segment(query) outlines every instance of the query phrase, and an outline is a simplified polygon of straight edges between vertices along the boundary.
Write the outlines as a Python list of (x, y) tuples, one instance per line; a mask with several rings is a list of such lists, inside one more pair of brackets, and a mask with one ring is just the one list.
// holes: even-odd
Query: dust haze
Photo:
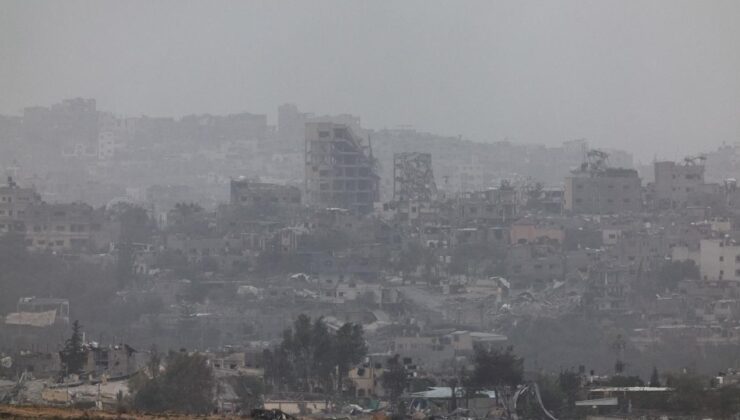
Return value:
[(740, 3), (732, 1), (281, 1), (4, 1), (0, 4), (0, 417), (227, 418), (381, 420), (736, 418), (740, 415), (740, 62)]

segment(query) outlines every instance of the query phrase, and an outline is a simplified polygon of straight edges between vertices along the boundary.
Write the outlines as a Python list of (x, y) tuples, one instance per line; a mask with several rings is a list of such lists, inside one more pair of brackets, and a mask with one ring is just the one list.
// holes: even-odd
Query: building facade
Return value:
[(607, 168), (599, 171), (577, 171), (565, 179), (565, 199), (564, 206), (565, 210), (575, 213), (596, 214), (615, 214), (642, 211), (642, 184), (637, 172), (631, 169), (613, 168)]
[(700, 273), (702, 279), (709, 281), (740, 281), (740, 246), (728, 239), (704, 239), (700, 241), (699, 259)]
[(684, 164), (680, 164), (670, 161), (654, 162), (654, 172), (655, 176), (654, 189), (655, 206), (660, 209), (673, 209), (683, 207), (687, 204), (691, 195), (701, 191), (704, 183), (704, 176), (705, 168), (703, 164), (695, 164), (688, 161)]
[(307, 204), (318, 207), (332, 207), (343, 208), (359, 214), (372, 212), (374, 203), (379, 199), (378, 193), (379, 178), (376, 174), (374, 161), (370, 148), (356, 132), (347, 124), (339, 124), (331, 122), (310, 122), (306, 124), (305, 159), (305, 187)]

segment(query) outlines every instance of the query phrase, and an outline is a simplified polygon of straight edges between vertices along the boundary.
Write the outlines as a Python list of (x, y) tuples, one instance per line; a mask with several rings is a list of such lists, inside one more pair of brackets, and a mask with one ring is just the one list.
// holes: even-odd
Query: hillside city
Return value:
[(636, 162), (630, 151), (592, 147), (587, 139), (569, 139), (556, 147), (505, 141), (481, 142), (420, 131), (411, 127), (369, 128), (355, 115), (316, 115), (290, 103), (279, 106), (274, 123), (265, 114), (191, 115), (175, 118), (119, 116), (98, 108), (95, 99), (76, 98), (0, 116), (0, 391), (0, 404), (72, 407), (132, 413), (139, 411), (252, 416), (271, 420), (307, 416), (322, 418), (611, 418), (732, 418), (740, 409), (740, 145), (728, 145), (677, 161)]

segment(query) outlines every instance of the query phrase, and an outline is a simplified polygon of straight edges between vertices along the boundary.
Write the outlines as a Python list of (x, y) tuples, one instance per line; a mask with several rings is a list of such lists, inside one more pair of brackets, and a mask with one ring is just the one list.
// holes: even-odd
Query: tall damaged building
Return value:
[(430, 153), (410, 152), (394, 154), (393, 181), (393, 197), (394, 201), (406, 201), (429, 202), (435, 199), (437, 191), (432, 168), (432, 157)]
[(376, 173), (375, 163), (370, 146), (349, 124), (322, 121), (306, 123), (305, 160), (305, 187), (307, 204), (319, 207), (340, 207), (361, 214), (372, 212), (373, 204), (379, 199), (379, 178)]

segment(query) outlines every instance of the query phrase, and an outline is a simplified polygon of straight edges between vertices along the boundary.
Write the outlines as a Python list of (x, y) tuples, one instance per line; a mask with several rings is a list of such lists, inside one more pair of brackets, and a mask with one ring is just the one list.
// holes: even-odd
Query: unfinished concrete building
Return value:
[(432, 168), (432, 158), (431, 153), (407, 152), (394, 154), (393, 179), (393, 200), (403, 202), (409, 201), (422, 202), (434, 201), (437, 191)]
[(339, 124), (332, 122), (307, 122), (306, 127), (305, 156), (305, 196), (308, 204), (319, 207), (334, 207), (343, 208), (361, 214), (372, 212), (374, 202), (378, 201), (378, 192), (379, 178), (376, 174), (374, 161), (369, 144), (347, 124)]

